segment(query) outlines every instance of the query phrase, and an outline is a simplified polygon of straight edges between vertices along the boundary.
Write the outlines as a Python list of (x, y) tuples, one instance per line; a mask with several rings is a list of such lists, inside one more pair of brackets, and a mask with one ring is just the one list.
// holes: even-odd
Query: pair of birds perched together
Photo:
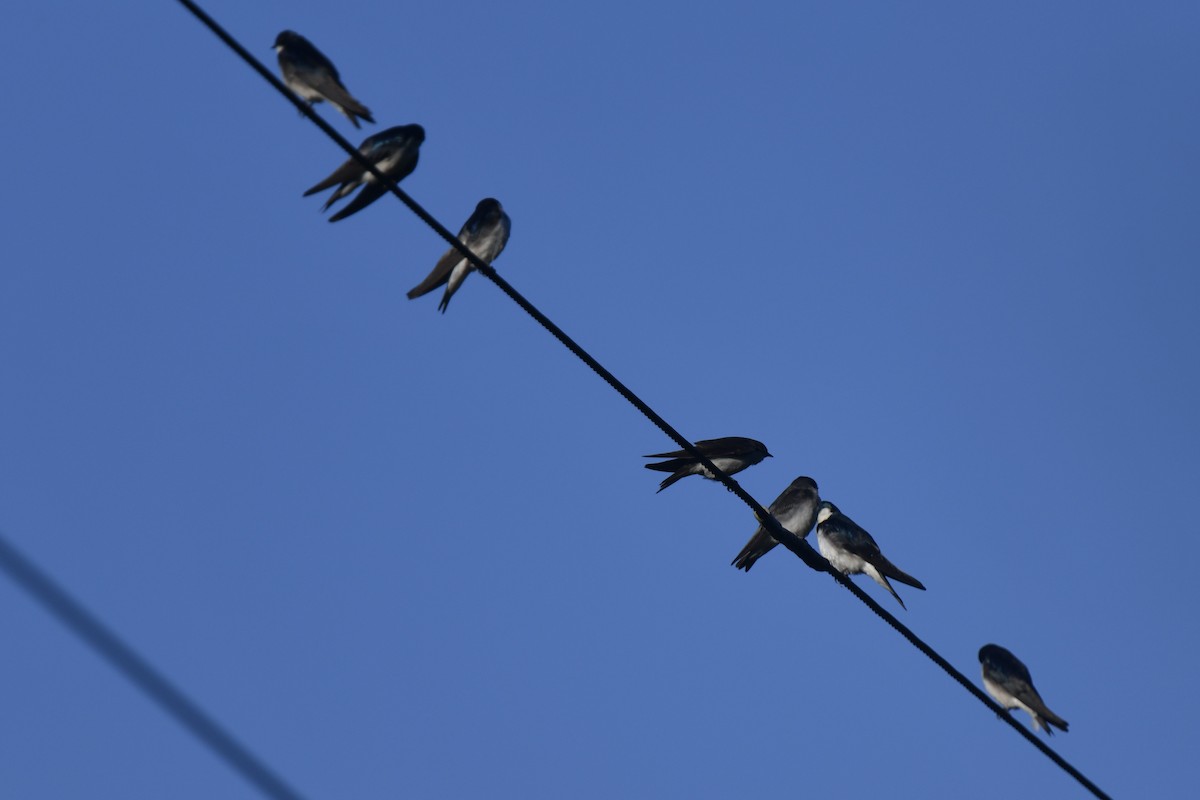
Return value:
[[(922, 582), (901, 570), (884, 557), (873, 537), (844, 514), (832, 502), (820, 499), (816, 482), (810, 477), (802, 476), (795, 479), (767, 509), (786, 530), (804, 539), (815, 525), (820, 553), (844, 575), (865, 573), (886, 590), (906, 609), (903, 601), (888, 582), (889, 578), (925, 591)], [(745, 437), (726, 437), (721, 439), (701, 440), (693, 445), (719, 469), (730, 476), (771, 457), (764, 443)], [(695, 474), (711, 479), (716, 479), (696, 456), (684, 450), (647, 455), (646, 458), (668, 458), (668, 461), (645, 465), (647, 469), (673, 473), (660, 483), (659, 492), (685, 477)], [(733, 567), (747, 571), (778, 543), (761, 524), (732, 562)]]
[[(889, 583), (888, 578), (925, 591), (921, 582), (898, 568), (884, 556), (874, 538), (829, 501), (820, 499), (816, 482), (810, 477), (802, 476), (795, 479), (767, 509), (783, 528), (804, 539), (815, 525), (820, 552), (834, 568), (847, 575), (865, 573), (885, 589), (905, 608), (905, 604)], [(995, 644), (987, 644), (978, 653), (985, 688), (1003, 708), (1021, 708), (1031, 715), (1035, 728), (1052, 735), (1051, 724), (1066, 732), (1068, 723), (1049, 710), (1034, 687), (1027, 667), (1009, 651)], [(745, 436), (696, 441), (694, 447), (722, 472), (733, 475), (772, 456), (763, 443)], [(691, 474), (715, 480), (715, 476), (697, 457), (684, 450), (646, 455), (669, 460), (645, 465), (647, 469), (672, 473), (660, 483), (659, 492)], [(731, 564), (746, 572), (778, 543), (761, 524)]]
[[(348, 92), (332, 62), (304, 37), (287, 29), (277, 36), (274, 46), (286, 85), (310, 106), (326, 100), (359, 128), (359, 119), (374, 124), (371, 111)], [(389, 128), (364, 140), (357, 149), (377, 170), (397, 183), (414, 171), (418, 162), (420, 145), (424, 142), (425, 132), (421, 125), (411, 124)], [(355, 159), (349, 159), (327, 177), (304, 192), (304, 197), (337, 186), (321, 210), (326, 210), (361, 186), (359, 193), (343, 208), (329, 218), (330, 223), (345, 219), (373, 203), (387, 192), (387, 188)], [(489, 197), (479, 202), (458, 235), (459, 241), (484, 262), (490, 264), (505, 248), (511, 229), (511, 222), (498, 200)], [(438, 310), (444, 313), (452, 297), (473, 268), (470, 261), (452, 246), (438, 261), (428, 276), (407, 294), (410, 300), (446, 285)]]

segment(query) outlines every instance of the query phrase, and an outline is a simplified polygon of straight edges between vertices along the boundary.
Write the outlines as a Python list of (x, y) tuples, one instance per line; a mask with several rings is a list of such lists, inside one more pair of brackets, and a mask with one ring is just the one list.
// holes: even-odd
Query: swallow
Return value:
[[(694, 443), (694, 447), (702, 453), (719, 469), (728, 475), (732, 475), (758, 463), (767, 457), (772, 457), (763, 443), (746, 437), (725, 437), (716, 439), (700, 440)], [(661, 482), (659, 492), (685, 477), (692, 475), (700, 475), (714, 481), (714, 475), (694, 456), (683, 450), (643, 456), (647, 458), (667, 458), (672, 460), (644, 465), (646, 469), (673, 473)]]
[(889, 577), (920, 590), (925, 590), (924, 585), (918, 580), (902, 571), (883, 556), (876, 542), (870, 534), (847, 517), (831, 502), (821, 501), (817, 511), (817, 536), (820, 553), (837, 569), (845, 575), (865, 573), (886, 590), (906, 609), (903, 601), (888, 582)]
[[(458, 233), (458, 240), (483, 261), (489, 265), (505, 248), (511, 229), (511, 221), (499, 202), (493, 198), (485, 198), (478, 203), (474, 211)], [(437, 309), (444, 313), (452, 297), (474, 267), (456, 248), (451, 247), (439, 260), (426, 278), (406, 294), (410, 300), (428, 293), (441, 286), (447, 286)]]
[(1054, 733), (1050, 726), (1056, 726), (1066, 733), (1069, 724), (1048, 709), (1034, 686), (1028, 668), (1008, 650), (995, 644), (987, 644), (980, 649), (978, 657), (982, 667), (982, 678), (985, 689), (1006, 710), (1020, 708), (1030, 714), (1035, 731), (1040, 729), (1050, 736)]
[(326, 100), (351, 121), (355, 127), (359, 129), (358, 117), (374, 125), (371, 112), (361, 103), (350, 95), (341, 81), (337, 70), (329, 59), (325, 56), (304, 37), (290, 30), (285, 30), (277, 36), (273, 48), (277, 53), (281, 71), (286, 85), (310, 105)]
[[(802, 539), (806, 537), (816, 521), (818, 505), (820, 501), (817, 484), (812, 478), (801, 476), (794, 480), (768, 508), (768, 512), (786, 529)], [(748, 572), (755, 562), (778, 544), (761, 524), (750, 539), (731, 563), (737, 568)]]
[[(424, 129), (420, 125), (412, 124), (390, 128), (365, 139), (357, 149), (382, 173), (397, 182), (412, 173), (418, 162), (419, 148), (425, 137)], [(329, 219), (331, 223), (346, 218), (369, 205), (387, 192), (386, 187), (380, 183), (354, 159), (349, 159), (324, 180), (304, 192), (304, 197), (329, 188), (337, 184), (341, 184), (321, 208), (327, 210), (333, 203), (362, 186), (362, 190), (349, 204)]]

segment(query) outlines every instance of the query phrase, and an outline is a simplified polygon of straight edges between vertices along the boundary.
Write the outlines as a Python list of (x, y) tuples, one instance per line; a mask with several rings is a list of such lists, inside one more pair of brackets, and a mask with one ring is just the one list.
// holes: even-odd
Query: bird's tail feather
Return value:
[(407, 293), (407, 298), (411, 300), (429, 293), (442, 286), (447, 282), (449, 275), (449, 271), (444, 271), (440, 270), (435, 268), (423, 281)]
[(352, 200), (340, 211), (329, 218), (329, 222), (335, 222), (350, 216), (366, 207), (385, 194), (388, 189), (377, 182), (372, 182), (366, 184)]
[(376, 124), (370, 111), (363, 105), (350, 97), (349, 101), (339, 108), (350, 120), (356, 128), (360, 127), (358, 120), (359, 118), (371, 124)]
[[(674, 459), (672, 460), (655, 463), (650, 463), (643, 465), (647, 469), (666, 472), (674, 472), (687, 463), (682, 459)], [(657, 457), (655, 456), (646, 456), (649, 457)]]
[(322, 211), (326, 211), (336, 202), (350, 193), (353, 189), (352, 185), (342, 184), (326, 201), (322, 207)]
[(763, 556), (776, 546), (777, 542), (768, 534), (764, 528), (760, 527), (742, 549), (731, 563), (735, 568), (747, 571)]
[[(692, 473), (684, 472), (681, 473), (675, 473), (669, 476), (662, 481), (659, 488), (656, 493), (662, 491), (683, 478)], [(644, 465), (648, 467), (652, 467), (655, 465)]]
[(877, 582), (882, 586), (888, 590), (906, 612), (907, 608), (906, 605), (902, 599), (884, 576), (880, 575)]
[(1064, 732), (1068, 732), (1068, 723), (1045, 707), (1040, 710), (1032, 714), (1034, 722), (1035, 729), (1039, 728), (1044, 731), (1050, 736), (1055, 735), (1051, 726), (1055, 726), (1059, 728)]
[(356, 128), (360, 127), (357, 117), (370, 123), (375, 124), (371, 114), (367, 107), (353, 97), (340, 86), (336, 87), (327, 87), (330, 94), (330, 100), (341, 114), (347, 117)]
[(306, 197), (329, 188), (343, 181), (335, 173), (305, 191), (302, 196)]
[(885, 558), (880, 557), (880, 563), (876, 566), (882, 574), (909, 586), (923, 591), (927, 589), (919, 580), (901, 570)]
[(874, 565), (868, 563), (865, 567), (863, 571), (878, 584), (889, 592), (900, 604), (904, 610), (907, 610), (905, 603), (896, 592), (880, 569)]

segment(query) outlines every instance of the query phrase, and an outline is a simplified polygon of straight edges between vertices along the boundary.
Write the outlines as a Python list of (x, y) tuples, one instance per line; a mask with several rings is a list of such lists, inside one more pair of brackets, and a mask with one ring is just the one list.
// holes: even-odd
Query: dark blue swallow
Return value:
[[(458, 233), (458, 240), (488, 265), (503, 251), (511, 232), (511, 221), (499, 202), (492, 198), (485, 198), (478, 203), (474, 211)], [(439, 260), (426, 278), (417, 286), (407, 293), (409, 300), (422, 296), (445, 284), (446, 289), (437, 309), (444, 313), (452, 297), (473, 268), (468, 260), (455, 248), (451, 247)]]
[(1030, 673), (1026, 666), (1008, 650), (995, 644), (987, 644), (980, 649), (978, 657), (982, 667), (982, 676), (985, 689), (1006, 711), (1018, 707), (1031, 715), (1035, 730), (1043, 730), (1048, 735), (1053, 735), (1052, 724), (1066, 733), (1069, 724), (1049, 710), (1033, 685)]
[(902, 571), (883, 556), (876, 542), (870, 534), (847, 517), (831, 502), (821, 501), (817, 513), (817, 535), (820, 552), (836, 569), (847, 575), (865, 573), (888, 591), (906, 609), (905, 605), (888, 581), (888, 577), (921, 590), (926, 590), (920, 581)]
[[(705, 455), (716, 467), (728, 475), (733, 475), (771, 456), (764, 444), (756, 440), (744, 437), (726, 437), (717, 439), (701, 440), (694, 443), (695, 448)], [(706, 478), (716, 480), (709, 470), (694, 456), (683, 450), (643, 456), (647, 458), (669, 458), (669, 461), (644, 465), (646, 469), (673, 473), (661, 482), (659, 492), (688, 475), (701, 475)]]
[[(811, 478), (802, 476), (794, 480), (768, 508), (769, 513), (787, 530), (801, 538), (806, 538), (816, 521), (819, 499), (817, 483)], [(778, 542), (760, 525), (751, 538), (731, 563), (737, 568), (749, 571), (756, 561), (776, 546)]]
[(285, 84), (310, 105), (325, 100), (329, 102), (351, 121), (356, 128), (360, 127), (357, 117), (374, 124), (371, 112), (351, 95), (342, 84), (337, 70), (332, 63), (304, 37), (290, 30), (285, 30), (278, 35), (274, 43)]
[[(413, 172), (418, 162), (419, 148), (425, 137), (424, 129), (420, 125), (412, 124), (390, 128), (365, 139), (358, 149), (380, 172), (398, 182)], [(381, 184), (354, 159), (350, 159), (322, 181), (304, 192), (304, 197), (336, 185), (341, 184), (322, 207), (327, 210), (333, 203), (352, 192), (361, 185), (363, 190), (342, 210), (330, 217), (329, 221), (334, 222), (347, 217), (366, 207), (387, 192), (386, 187)]]

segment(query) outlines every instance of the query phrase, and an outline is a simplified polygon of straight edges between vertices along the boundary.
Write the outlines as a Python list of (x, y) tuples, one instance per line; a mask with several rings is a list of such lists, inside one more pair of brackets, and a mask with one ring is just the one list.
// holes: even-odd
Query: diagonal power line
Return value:
[(39, 602), (65, 626), (77, 635), (194, 736), (264, 794), (276, 800), (303, 800), (302, 796), (192, 700), (33, 563), (0, 534), (0, 567), (16, 583)]
[(996, 703), (943, 657), (826, 560), (803, 539), (784, 528), (732, 478), (719, 469), (666, 421), (514, 288), (489, 265), (478, 257), (444, 226), (371, 162), (293, 92), (192, 0), (177, 0), (370, 174), (511, 299), (680, 447), (696, 458), (733, 493), (753, 510), (758, 520), (776, 541), (785, 546), (812, 569), (829, 574), (956, 681), (1098, 798), (1109, 798), (1104, 792)]

